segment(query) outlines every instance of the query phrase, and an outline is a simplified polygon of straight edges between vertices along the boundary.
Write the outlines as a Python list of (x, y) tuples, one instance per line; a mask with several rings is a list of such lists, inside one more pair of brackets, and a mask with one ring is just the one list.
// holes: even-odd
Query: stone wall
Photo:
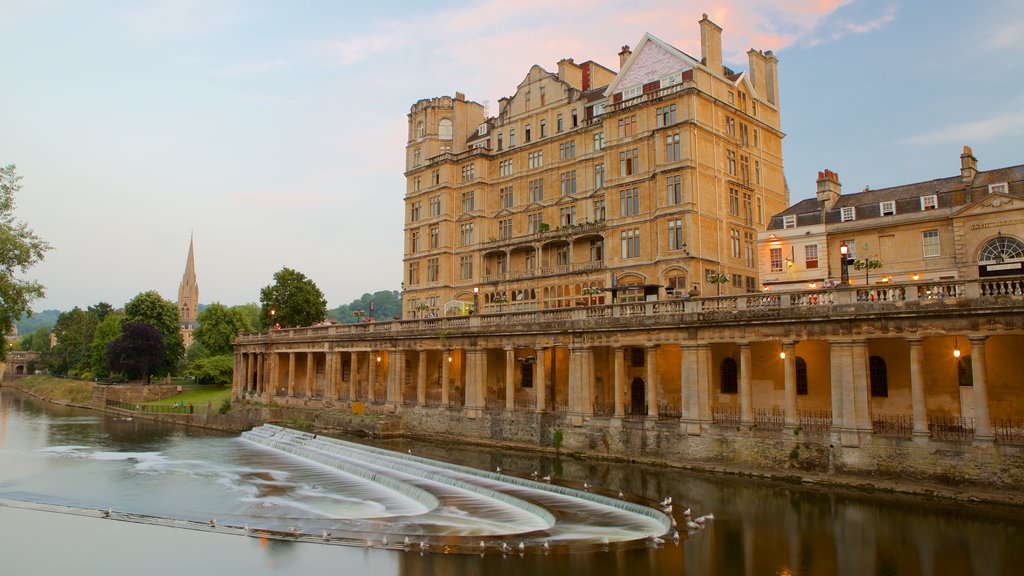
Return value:
[(178, 387), (174, 385), (162, 385), (95, 385), (93, 391), (93, 405), (98, 406), (105, 406), (107, 400), (130, 403), (141, 403), (157, 401), (176, 395), (178, 391)]

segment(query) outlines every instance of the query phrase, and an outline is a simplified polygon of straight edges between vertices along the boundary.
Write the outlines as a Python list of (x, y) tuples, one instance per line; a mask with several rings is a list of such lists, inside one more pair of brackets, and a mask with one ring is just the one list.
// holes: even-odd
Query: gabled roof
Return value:
[(620, 86), (630, 86), (642, 81), (635, 79), (636, 74), (631, 75), (630, 70), (633, 64), (647, 52), (657, 52), (676, 60), (680, 66), (674, 67), (668, 62), (664, 62), (657, 68), (651, 71), (644, 71), (648, 74), (656, 73), (660, 76), (676, 70), (690, 69), (700, 65), (699, 61), (649, 33), (645, 34), (624, 64), (614, 80), (604, 91), (605, 96), (609, 96), (620, 90)]

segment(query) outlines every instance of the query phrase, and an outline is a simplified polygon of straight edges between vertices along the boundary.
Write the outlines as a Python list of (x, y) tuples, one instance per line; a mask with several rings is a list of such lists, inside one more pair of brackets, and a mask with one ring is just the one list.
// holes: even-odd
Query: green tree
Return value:
[(313, 281), (300, 272), (285, 267), (273, 275), (274, 283), (263, 288), (260, 293), (261, 311), (260, 319), (261, 327), (271, 327), (271, 309), (275, 312), (273, 321), (285, 327), (308, 326), (326, 319), (326, 300), (320, 290)]
[(53, 329), (56, 339), (56, 345), (44, 355), (45, 362), (51, 373), (85, 377), (90, 376), (91, 362), (91, 347), (95, 330), (98, 324), (97, 315), (76, 307), (71, 310), (60, 315)]
[(232, 343), (237, 336), (239, 332), (248, 328), (248, 323), (242, 312), (235, 308), (228, 308), (219, 303), (213, 303), (197, 316), (198, 325), (193, 334), (194, 345), (199, 343), (212, 356), (229, 354), (233, 352)]
[[(16, 220), (14, 216), (15, 195), (21, 188), (20, 182), (21, 178), (16, 172), (14, 164), (0, 167), (0, 334), (8, 334), (22, 314), (30, 311), (31, 302), (44, 296), (44, 287), (38, 282), (15, 278), (16, 273), (24, 274), (31, 267), (41, 261), (51, 247), (31, 230), (26, 223)], [(0, 346), (0, 360), (4, 359), (7, 351), (5, 346)]]
[(46, 326), (40, 326), (38, 329), (22, 338), (17, 349), (25, 351), (32, 351), (42, 353), (49, 351), (50, 337), (50, 329)]
[(109, 343), (120, 337), (122, 333), (121, 328), (124, 321), (124, 314), (112, 313), (104, 318), (95, 329), (91, 347), (90, 361), (93, 377), (106, 378), (112, 376), (106, 362), (106, 350)]
[(190, 363), (187, 371), (188, 375), (195, 377), (200, 384), (206, 384), (225, 385), (230, 383), (232, 378), (234, 357), (230, 354), (205, 357)]
[[(156, 291), (148, 291), (139, 294), (125, 305), (125, 322), (144, 323), (154, 326), (163, 336), (166, 349), (166, 358), (161, 369), (167, 372), (172, 372), (184, 356), (184, 347), (180, 331), (179, 312), (175, 304), (162, 298)], [(153, 373), (163, 373), (159, 369)]]
[(239, 312), (246, 321), (245, 331), (255, 331), (259, 329), (261, 324), (260, 319), (260, 315), (261, 313), (259, 305), (253, 302), (242, 305), (231, 306), (230, 309)]
[(361, 298), (354, 300), (350, 303), (341, 305), (329, 312), (327, 316), (343, 323), (356, 323), (356, 318), (351, 314), (358, 310), (368, 313), (370, 302), (374, 302), (374, 320), (388, 320), (402, 315), (402, 300), (399, 291), (386, 290), (372, 293), (365, 293)]

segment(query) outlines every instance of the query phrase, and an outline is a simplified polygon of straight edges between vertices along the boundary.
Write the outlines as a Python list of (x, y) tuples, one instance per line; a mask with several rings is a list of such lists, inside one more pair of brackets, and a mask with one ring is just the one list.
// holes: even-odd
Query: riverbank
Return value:
[(381, 414), (358, 415), (341, 409), (267, 406), (257, 404), (235, 405), (224, 413), (203, 406), (194, 414), (167, 414), (139, 412), (107, 407), (105, 401), (97, 403), (97, 387), (91, 382), (33, 376), (0, 384), (48, 402), (119, 414), (130, 414), (134, 417), (226, 432), (237, 433), (270, 422), (323, 434), (352, 434), (366, 437), (404, 439), (433, 443), (439, 446), (472, 445), (502, 452), (566, 457), (578, 460), (634, 463), (701, 474), (724, 475), (784, 483), (814, 491), (852, 491), (865, 494), (894, 494), (971, 505), (987, 504), (1024, 507), (1024, 493), (972, 483), (949, 484), (895, 474), (883, 475), (850, 474), (797, 469), (773, 469), (729, 463), (673, 460), (637, 454), (626, 456), (594, 450), (562, 449), (525, 443), (465, 436), (418, 433), (405, 427), (400, 416)]

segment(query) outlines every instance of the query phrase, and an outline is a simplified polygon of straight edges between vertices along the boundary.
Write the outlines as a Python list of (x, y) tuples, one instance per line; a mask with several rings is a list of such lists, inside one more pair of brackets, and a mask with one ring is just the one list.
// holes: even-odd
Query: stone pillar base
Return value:
[(702, 426), (700, 422), (694, 421), (681, 420), (681, 424), (685, 431), (689, 435), (698, 436), (702, 434)]

